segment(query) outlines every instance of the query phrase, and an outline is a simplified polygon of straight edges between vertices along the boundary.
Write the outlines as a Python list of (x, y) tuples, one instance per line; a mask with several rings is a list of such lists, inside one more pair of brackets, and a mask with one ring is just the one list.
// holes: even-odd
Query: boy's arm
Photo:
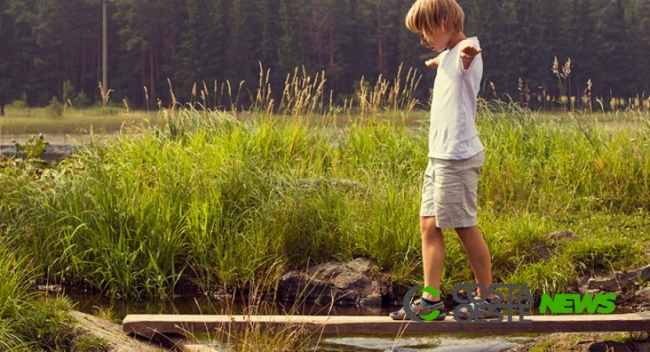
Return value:
[(439, 66), (441, 60), (441, 56), (439, 54), (438, 56), (432, 59), (427, 60), (425, 63), (426, 66), (430, 68), (435, 69)]
[(482, 52), (482, 48), (478, 48), (470, 41), (464, 41), (460, 50), (460, 56), (462, 60), (464, 70), (468, 70), (475, 56)]

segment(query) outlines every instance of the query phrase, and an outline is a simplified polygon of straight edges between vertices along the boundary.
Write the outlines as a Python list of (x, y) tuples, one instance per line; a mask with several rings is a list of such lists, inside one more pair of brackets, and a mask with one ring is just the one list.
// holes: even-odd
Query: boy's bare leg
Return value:
[[(467, 254), (472, 269), (476, 279), (477, 283), (481, 284), (487, 288), (492, 284), (491, 259), (488, 247), (487, 246), (482, 235), (476, 226), (472, 226), (472, 227), (460, 228), (455, 229), (460, 239)], [(491, 298), (496, 297), (493, 295), (485, 296), (483, 291), (479, 289), (479, 296), (486, 298)]]
[[(424, 285), (432, 287), (440, 292), (440, 286), (441, 276), (443, 268), (445, 256), (445, 247), (442, 230), (436, 226), (436, 217), (420, 217), (420, 227), (422, 239), (422, 255), (424, 274)], [(425, 292), (423, 295), (424, 299), (435, 301), (441, 298), (434, 297)]]

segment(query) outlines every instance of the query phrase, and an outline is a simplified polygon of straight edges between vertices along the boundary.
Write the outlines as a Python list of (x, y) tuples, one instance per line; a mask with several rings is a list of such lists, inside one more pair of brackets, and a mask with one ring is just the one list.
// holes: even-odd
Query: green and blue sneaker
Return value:
[[(435, 311), (439, 311), (438, 316), (433, 320), (440, 321), (445, 319), (445, 315), (444, 304), (441, 300), (436, 302), (432, 302), (432, 304), (428, 304), (421, 299), (418, 299), (411, 304), (410, 308), (413, 313), (419, 317), (425, 316)], [(401, 308), (400, 310), (392, 312), (388, 315), (394, 320), (410, 320), (410, 317), (406, 313), (404, 308)]]
[[(489, 298), (485, 302), (478, 305), (478, 310), (483, 313), (478, 319), (487, 319), (498, 318), (501, 312), (501, 308), (495, 307), (488, 309), (485, 305), (486, 303), (490, 305), (496, 304), (491, 302)], [(464, 320), (470, 319), (472, 312), (467, 307), (463, 307), (455, 311), (456, 316)], [(470, 303), (471, 309), (473, 310), (477, 309), (477, 305), (474, 303)]]

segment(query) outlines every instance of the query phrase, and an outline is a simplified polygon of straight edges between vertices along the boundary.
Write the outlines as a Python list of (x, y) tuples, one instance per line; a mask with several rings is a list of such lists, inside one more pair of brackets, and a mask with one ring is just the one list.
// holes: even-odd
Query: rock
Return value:
[(81, 326), (77, 329), (79, 334), (89, 333), (107, 342), (107, 346), (105, 346), (105, 350), (113, 352), (128, 352), (132, 351), (151, 352), (158, 352), (166, 350), (162, 348), (126, 335), (122, 330), (121, 326), (104, 320), (94, 316), (77, 311), (71, 311), (70, 314)]
[(552, 233), (545, 235), (545, 236), (551, 240), (555, 241), (568, 240), (576, 240), (580, 238), (580, 237), (576, 235), (569, 231), (563, 230), (565, 231), (561, 231)]
[(610, 333), (556, 333), (540, 337), (537, 341), (509, 349), (507, 352), (520, 352), (545, 350), (560, 351), (590, 351), (594, 352), (605, 351), (625, 352), (629, 351), (642, 352), (650, 352), (650, 340), (641, 336), (641, 340), (636, 340), (628, 336), (623, 342), (610, 341), (611, 337)]
[(545, 243), (538, 243), (532, 247), (532, 252), (534, 253), (534, 257), (536, 261), (541, 261), (550, 259), (550, 258), (555, 247), (554, 245), (550, 245)]
[(598, 279), (594, 278), (590, 278), (588, 281), (584, 291), (592, 293), (603, 292), (616, 292), (621, 290), (621, 286), (618, 280), (614, 278)]
[(628, 345), (623, 343), (617, 342), (596, 342), (598, 343), (593, 343), (585, 349), (590, 352), (632, 352)]
[(584, 290), (597, 290), (605, 292), (611, 292), (624, 291), (626, 288), (633, 287), (636, 282), (640, 280), (643, 281), (650, 281), (650, 264), (648, 266), (628, 272), (621, 271), (614, 273), (613, 277), (607, 278), (595, 278), (589, 279)]
[(645, 288), (638, 290), (635, 294), (635, 295), (637, 302), (650, 305), (650, 287), (645, 287)]
[(593, 352), (650, 352), (650, 342), (637, 342), (631, 341), (624, 343), (620, 342), (608, 341), (598, 342), (593, 343), (587, 347), (586, 351)]
[(646, 282), (650, 281), (650, 265), (647, 266), (641, 269), (639, 269), (640, 271), (640, 279)]
[(281, 300), (290, 301), (299, 301), (321, 305), (335, 304), (340, 305), (366, 306), (368, 307), (381, 306), (384, 296), (388, 290), (388, 285), (373, 277), (372, 270), (372, 262), (364, 258), (358, 258), (348, 263), (331, 262), (309, 268), (306, 273), (295, 271), (287, 273), (280, 279), (278, 287), (278, 296)]
[(371, 260), (366, 259), (362, 258), (358, 258), (346, 264), (345, 263), (345, 267), (355, 272), (368, 273), (370, 272), (372, 268), (372, 264)]
[(535, 260), (540, 261), (548, 260), (552, 255), (555, 251), (562, 252), (562, 246), (558, 247), (556, 242), (566, 241), (570, 241), (575, 240), (581, 238), (569, 231), (560, 231), (558, 232), (550, 233), (543, 236), (548, 239), (550, 243), (542, 241), (533, 245), (531, 250), (534, 255)]
[(43, 291), (55, 293), (61, 292), (63, 290), (61, 286), (62, 285), (49, 284), (47, 285), (38, 285), (37, 288), (39, 291)]

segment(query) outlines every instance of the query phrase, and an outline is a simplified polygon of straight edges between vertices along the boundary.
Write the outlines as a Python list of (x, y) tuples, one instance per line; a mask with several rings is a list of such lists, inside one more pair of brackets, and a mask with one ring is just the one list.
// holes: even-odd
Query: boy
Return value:
[[(442, 228), (454, 228), (458, 235), (467, 254), (477, 282), (488, 288), (492, 283), (490, 251), (477, 227), (477, 188), (479, 172), (484, 162), (483, 146), (480, 142), (475, 124), (476, 110), (476, 101), (483, 69), (480, 44), (476, 38), (467, 38), (463, 32), (464, 12), (455, 0), (417, 0), (407, 14), (406, 25), (409, 30), (421, 36), (421, 44), (441, 54), (425, 63), (428, 67), (437, 69), (431, 105), (428, 164), (424, 177), (420, 218), (424, 279), (424, 286), (434, 287), (439, 293), (445, 253)], [(437, 320), (445, 319), (444, 302), (426, 292), (411, 305), (411, 310), (418, 316), (423, 316), (439, 310)], [(394, 319), (409, 319), (403, 308), (389, 315)], [(478, 292), (482, 296), (487, 293)]]

